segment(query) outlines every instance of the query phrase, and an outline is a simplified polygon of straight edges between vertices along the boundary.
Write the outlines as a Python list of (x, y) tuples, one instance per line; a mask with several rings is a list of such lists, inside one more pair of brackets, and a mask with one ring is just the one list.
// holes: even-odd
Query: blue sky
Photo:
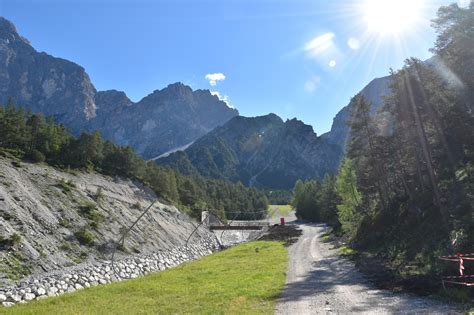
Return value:
[(160, 89), (178, 80), (196, 89), (210, 89), (225, 97), (245, 116), (263, 115), (272, 112), (286, 119), (296, 117), (311, 125), (319, 135), (329, 130), (334, 116), (359, 91), (373, 78), (387, 75), (390, 68), (400, 68), (405, 58), (412, 56), (422, 59), (431, 57), (428, 51), (436, 37), (429, 24), (439, 6), (454, 1), (432, 0), (391, 1), (399, 7), (378, 6), (373, 0), (357, 1), (350, 0), (274, 1), (243, 0), (191, 1), (131, 1), (86, 0), (82, 1), (0, 0), (0, 14), (13, 22), (21, 34), (30, 40), (37, 50), (73, 61), (84, 67), (98, 90), (115, 89), (125, 91), (132, 100), (137, 101), (156, 89)]

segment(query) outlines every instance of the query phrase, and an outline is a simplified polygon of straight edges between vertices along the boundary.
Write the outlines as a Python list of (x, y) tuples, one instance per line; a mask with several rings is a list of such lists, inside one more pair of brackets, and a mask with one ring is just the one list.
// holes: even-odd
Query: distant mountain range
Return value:
[[(277, 189), (285, 189), (292, 188), (297, 179), (322, 178), (326, 173), (333, 174), (337, 171), (350, 135), (350, 129), (347, 123), (350, 117), (352, 103), (348, 103), (335, 117), (330, 131), (319, 137), (314, 133), (312, 127), (296, 119), (284, 121), (278, 116), (271, 114), (265, 116), (249, 118), (240, 116), (232, 119), (222, 126), (207, 134), (198, 140), (183, 151), (178, 151), (157, 160), (158, 163), (172, 167), (186, 174), (200, 174), (204, 176), (240, 181), (246, 185)], [(372, 114), (376, 114), (383, 104), (382, 96), (390, 95), (390, 76), (372, 80), (361, 92), (372, 104)]]
[(83, 131), (99, 130), (105, 138), (121, 145), (130, 145), (141, 155), (146, 158), (151, 158), (173, 149), (190, 143), (238, 114), (237, 110), (230, 108), (207, 90), (194, 91), (189, 87), (179, 83), (172, 84), (161, 90), (157, 90), (136, 103), (132, 102), (123, 92), (113, 90), (97, 92), (84, 68), (72, 62), (51, 56), (43, 52), (37, 52), (31, 45), (29, 41), (18, 34), (14, 25), (6, 19), (0, 17), (0, 103), (5, 104), (11, 96), (15, 103), (35, 112), (41, 112), (48, 116), (52, 116), (76, 133)]
[(292, 187), (297, 179), (321, 178), (327, 173), (333, 173), (337, 170), (342, 153), (341, 147), (317, 136), (314, 132), (312, 127), (296, 119), (284, 121), (274, 113), (269, 115), (249, 118), (240, 116), (236, 117), (202, 137), (185, 150), (173, 153), (166, 157), (158, 159), (158, 163), (170, 166), (185, 174), (199, 174), (210, 177), (228, 179), (234, 181), (240, 181), (246, 185), (271, 188), (287, 189)]
[[(0, 104), (6, 104), (10, 96), (17, 105), (53, 117), (76, 133), (99, 130), (104, 137), (120, 145), (128, 145), (134, 148), (141, 156), (175, 168), (186, 174), (199, 174), (210, 177), (240, 181), (246, 185), (271, 188), (291, 188), (297, 179), (321, 178), (327, 173), (336, 173), (350, 132), (347, 122), (350, 116), (351, 104), (343, 108), (335, 117), (330, 131), (318, 137), (310, 126), (295, 119), (284, 121), (274, 114), (250, 118), (238, 116), (238, 111), (228, 106), (207, 90), (194, 90), (181, 83), (174, 83), (161, 90), (157, 90), (134, 104), (123, 91), (97, 91), (83, 68), (75, 63), (37, 51), (33, 48), (28, 40), (19, 35), (11, 22), (0, 17)], [(390, 76), (371, 81), (361, 92), (373, 105), (374, 114), (382, 105), (382, 96), (389, 94)]]

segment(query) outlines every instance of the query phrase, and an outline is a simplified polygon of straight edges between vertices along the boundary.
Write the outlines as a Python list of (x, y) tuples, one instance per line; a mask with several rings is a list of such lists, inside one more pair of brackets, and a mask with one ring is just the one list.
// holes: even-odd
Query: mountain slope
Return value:
[[(347, 124), (350, 117), (351, 107), (350, 103), (340, 110), (335, 117), (330, 131), (322, 135), (321, 137), (328, 140), (330, 143), (335, 144), (343, 148), (346, 146), (350, 131), (350, 129)], [(360, 92), (372, 105), (372, 114), (376, 114), (379, 109), (383, 106), (383, 96), (388, 96), (390, 93), (390, 76), (386, 76), (381, 78), (377, 78), (371, 81), (368, 85), (363, 88)]]
[[(39, 273), (69, 266), (85, 261), (92, 262), (102, 259), (110, 259), (111, 252), (126, 227), (132, 224), (157, 196), (147, 187), (136, 181), (107, 176), (92, 172), (71, 171), (67, 172), (45, 165), (19, 162), (8, 158), (0, 157), (0, 286), (9, 281), (5, 278), (7, 273), (19, 276), (23, 273)], [(193, 221), (175, 207), (156, 202), (145, 218), (128, 234), (123, 249), (117, 253), (121, 257), (130, 252), (150, 253), (183, 245), (188, 237), (195, 228)], [(13, 255), (8, 242), (12, 235), (19, 235), (21, 245), (17, 255)], [(93, 234), (85, 245), (80, 233), (85, 229)], [(197, 238), (212, 235), (204, 229), (198, 229)], [(11, 268), (12, 264), (22, 266), (22, 268)]]
[(84, 69), (75, 63), (43, 53), (37, 52), (28, 41), (18, 34), (14, 25), (6, 19), (0, 17), (0, 104), (6, 104), (10, 96), (15, 103), (35, 112), (41, 112), (48, 116), (54, 116), (58, 123), (63, 123), (76, 134), (82, 131), (100, 130), (105, 138), (121, 145), (130, 145), (141, 155), (146, 158), (152, 158), (193, 141), (238, 114), (237, 110), (230, 108), (207, 90), (194, 90), (178, 82), (161, 90), (157, 90), (136, 103), (132, 102), (123, 92), (113, 90), (97, 92)]
[(251, 118), (238, 116), (199, 139), (184, 151), (176, 152), (157, 160), (158, 163), (170, 166), (185, 174), (198, 174), (214, 178), (223, 178), (235, 181), (240, 181), (246, 185), (273, 188), (291, 188), (297, 179), (321, 178), (327, 173), (332, 173), (337, 169), (341, 155), (340, 148), (324, 139), (318, 138), (311, 127), (296, 119), (284, 121), (274, 113), (269, 115)]
[(152, 158), (178, 147), (185, 145), (195, 140), (238, 114), (236, 110), (230, 108), (207, 90), (198, 90), (194, 91), (189, 87), (181, 83), (175, 83), (161, 90), (157, 90), (136, 103), (132, 103), (123, 92), (112, 91), (100, 92), (96, 98), (98, 106), (97, 117), (91, 120), (86, 128), (90, 130), (100, 130), (105, 138), (121, 145), (130, 145), (142, 156), (146, 158)]
[[(242, 182), (250, 186), (256, 185), (271, 188), (291, 188), (297, 179), (322, 178), (325, 173), (334, 174), (337, 170), (347, 143), (350, 131), (348, 124), (352, 104), (350, 103), (339, 111), (334, 120), (330, 131), (319, 137), (314, 133), (311, 127), (295, 119), (284, 122), (277, 116), (273, 114), (254, 118), (236, 117), (223, 126), (196, 141), (184, 151), (179, 151), (157, 160), (161, 164), (171, 166), (186, 174), (196, 173), (213, 178), (223, 178)], [(372, 80), (361, 92), (372, 104), (372, 114), (376, 115), (377, 111), (383, 106), (383, 97), (390, 95), (390, 75)]]

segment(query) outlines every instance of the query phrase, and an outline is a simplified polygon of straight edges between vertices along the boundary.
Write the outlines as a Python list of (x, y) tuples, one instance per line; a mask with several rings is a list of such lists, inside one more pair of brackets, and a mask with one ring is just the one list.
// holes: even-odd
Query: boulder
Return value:
[(23, 300), (28, 301), (35, 299), (36, 295), (35, 297), (35, 294), (31, 293), (25, 293), (23, 296)]

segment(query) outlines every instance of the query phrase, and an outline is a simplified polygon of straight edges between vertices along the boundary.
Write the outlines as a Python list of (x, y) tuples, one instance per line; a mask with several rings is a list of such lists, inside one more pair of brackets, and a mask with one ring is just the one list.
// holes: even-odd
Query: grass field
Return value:
[(269, 205), (268, 212), (274, 216), (280, 216), (280, 215), (284, 216), (288, 215), (289, 212), (293, 210), (292, 209), (291, 205)]
[(7, 308), (0, 308), (0, 314), (162, 314), (243, 314), (273, 314), (275, 300), (284, 286), (287, 263), (287, 252), (281, 242), (258, 241), (239, 245), (224, 251), (175, 268), (136, 279), (90, 288), (56, 297)]

